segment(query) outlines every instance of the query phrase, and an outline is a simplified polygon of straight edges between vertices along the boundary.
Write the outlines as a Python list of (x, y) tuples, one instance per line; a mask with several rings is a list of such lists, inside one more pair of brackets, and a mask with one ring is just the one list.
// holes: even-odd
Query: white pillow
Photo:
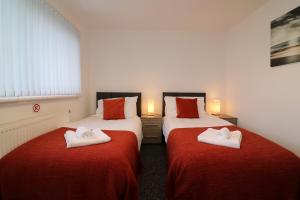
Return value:
[[(136, 108), (137, 99), (138, 97), (136, 96), (134, 97), (125, 97), (125, 101), (124, 110), (125, 118), (131, 118), (137, 116), (137, 106)], [(102, 100), (98, 100), (98, 107), (96, 111), (96, 115), (98, 115), (102, 120), (103, 118), (103, 109), (104, 111), (103, 104), (103, 100), (101, 99)], [(110, 98), (113, 99), (117, 99), (115, 98)]]
[(137, 116), (137, 101), (138, 97), (136, 96), (134, 97), (125, 97), (125, 111), (124, 109), (125, 114), (125, 118), (131, 118)]
[(102, 119), (103, 119), (103, 100), (98, 100), (98, 106), (96, 110), (96, 115)]
[[(176, 101), (176, 97), (169, 96), (165, 96), (164, 98), (165, 102), (165, 116), (170, 117), (177, 117), (177, 110)], [(204, 97), (179, 97), (177, 98), (192, 99), (197, 99), (197, 103), (198, 111), (200, 117), (207, 114), (204, 108), (205, 108)]]

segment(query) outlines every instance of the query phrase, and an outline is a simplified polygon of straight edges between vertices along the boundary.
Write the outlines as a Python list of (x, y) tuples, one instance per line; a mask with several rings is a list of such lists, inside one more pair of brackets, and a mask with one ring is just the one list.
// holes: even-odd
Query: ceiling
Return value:
[(143, 30), (183, 30), (216, 31), (225, 31), (244, 18), (268, 0), (48, 0), (49, 3), (56, 8), (79, 28), (94, 29), (123, 29), (130, 30), (134, 29)]

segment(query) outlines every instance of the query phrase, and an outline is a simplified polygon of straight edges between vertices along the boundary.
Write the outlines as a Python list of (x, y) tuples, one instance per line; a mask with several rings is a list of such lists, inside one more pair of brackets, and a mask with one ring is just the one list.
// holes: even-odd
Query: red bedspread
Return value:
[[(244, 129), (238, 128), (242, 133), (243, 137), (241, 145), (241, 149), (236, 149), (197, 142), (197, 136), (207, 128), (182, 128), (173, 130), (168, 138), (167, 151), (168, 149), (168, 162), (169, 166), (167, 180), (167, 199), (177, 200), (216, 199), (228, 200), (241, 199), (245, 200), (249, 199), (254, 200), (274, 200), (278, 199), (283, 200), (296, 200), (299, 191), (300, 167), (299, 158), (294, 154), (274, 143)], [(236, 126), (227, 127), (232, 130), (237, 130)]]
[(2, 200), (13, 199), (34, 199), (41, 200), (45, 199), (58, 200), (90, 200), (94, 199), (101, 200), (113, 200), (122, 199), (131, 200), (138, 199), (138, 180), (137, 176), (141, 167), (138, 149), (138, 145), (136, 137), (134, 133), (127, 131), (105, 131), (113, 140), (108, 143), (67, 149), (64, 137), (67, 128), (60, 128), (30, 141), (19, 147), (4, 157), (0, 161), (0, 200), (2, 194)]

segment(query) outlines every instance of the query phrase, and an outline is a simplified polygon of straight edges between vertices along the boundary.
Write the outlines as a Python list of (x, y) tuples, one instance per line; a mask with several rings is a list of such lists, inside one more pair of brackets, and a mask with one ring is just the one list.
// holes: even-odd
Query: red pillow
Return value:
[(125, 119), (124, 109), (125, 99), (126, 98), (119, 98), (115, 99), (104, 99), (103, 102), (103, 119), (107, 120), (120, 119)]
[(177, 114), (177, 118), (199, 118), (198, 108), (197, 103), (197, 99), (190, 99), (176, 98)]

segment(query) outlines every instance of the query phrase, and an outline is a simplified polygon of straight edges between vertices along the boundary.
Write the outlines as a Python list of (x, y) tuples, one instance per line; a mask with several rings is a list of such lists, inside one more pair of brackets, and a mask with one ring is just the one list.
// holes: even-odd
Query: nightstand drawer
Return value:
[(161, 124), (159, 123), (143, 123), (143, 128), (161, 128)]
[(161, 137), (143, 137), (143, 143), (161, 143)]
[(162, 132), (161, 133), (161, 129), (153, 128), (144, 128), (143, 126), (143, 136), (148, 137), (148, 136), (151, 137), (157, 137), (161, 136)]
[(161, 124), (161, 119), (145, 119), (143, 120), (142, 118), (142, 123), (145, 124)]

